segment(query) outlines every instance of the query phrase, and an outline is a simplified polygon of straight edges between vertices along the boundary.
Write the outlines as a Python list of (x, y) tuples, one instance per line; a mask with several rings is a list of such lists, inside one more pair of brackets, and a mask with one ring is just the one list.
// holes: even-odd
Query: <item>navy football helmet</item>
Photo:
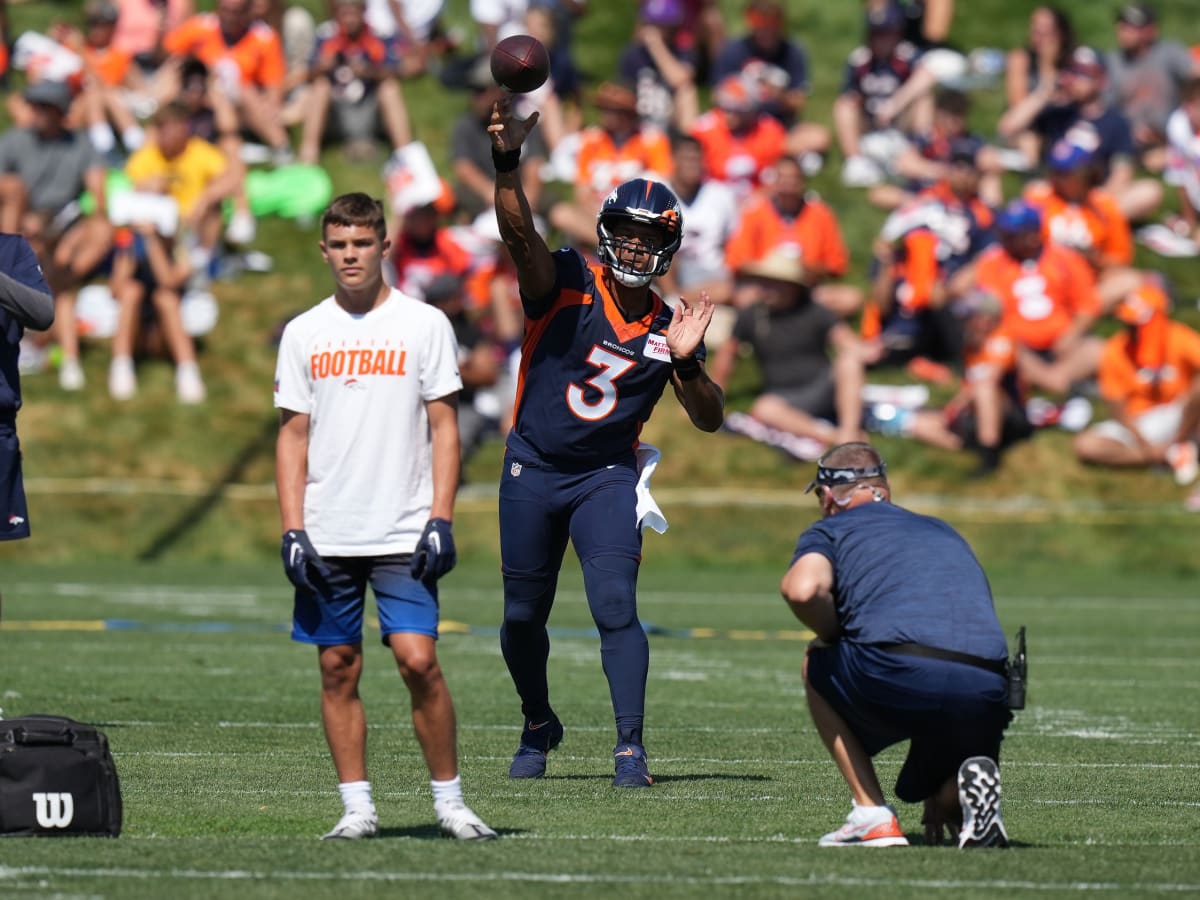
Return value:
[[(640, 287), (649, 283), (652, 278), (667, 273), (673, 257), (680, 246), (683, 233), (683, 223), (678, 198), (665, 184), (640, 177), (623, 183), (614, 189), (605, 200), (598, 215), (597, 224), (600, 258), (609, 267), (617, 281), (628, 287)], [(621, 223), (639, 224), (654, 227), (661, 235), (657, 247), (637, 261), (629, 261), (630, 250), (645, 251), (645, 246), (615, 235), (613, 229)], [(621, 260), (623, 250), (627, 261)]]

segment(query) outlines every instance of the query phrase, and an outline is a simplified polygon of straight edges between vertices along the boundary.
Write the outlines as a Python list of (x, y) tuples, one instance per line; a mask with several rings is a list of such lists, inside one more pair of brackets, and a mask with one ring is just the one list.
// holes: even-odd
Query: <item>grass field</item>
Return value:
[[(920, 846), (883, 852), (819, 850), (814, 841), (846, 814), (847, 795), (808, 720), (799, 672), (804, 640), (777, 595), (778, 568), (729, 567), (698, 574), (652, 559), (644, 574), (641, 604), (652, 647), (647, 743), (658, 784), (648, 792), (611, 789), (611, 711), (576, 572), (570, 564), (553, 620), (552, 691), (568, 731), (544, 781), (512, 784), (504, 775), (517, 735), (515, 697), (498, 651), (498, 579), (493, 567), (467, 562), (444, 582), (442, 658), (458, 704), (463, 774), (469, 801), (503, 836), (491, 845), (461, 845), (436, 838), (425, 773), (408, 723), (405, 692), (382, 647), (370, 640), (364, 689), (382, 837), (362, 844), (332, 845), (316, 841), (341, 811), (318, 720), (315, 659), (285, 634), (291, 601), (275, 567), (119, 566), (5, 569), (2, 704), (8, 715), (52, 711), (100, 724), (110, 736), (123, 784), (127, 828), (119, 840), (0, 841), (0, 895), (80, 898), (409, 896), (466, 897), (777, 897), (1072, 896), (1088, 893), (1122, 897), (1200, 894), (1200, 866), (1193, 843), (1200, 816), (1200, 677), (1200, 604), (1187, 581), (1087, 576), (1086, 572), (1032, 580), (1013, 574), (996, 579), (997, 605), (1007, 633), (1024, 623), (1030, 632), (1030, 703), (1010, 728), (1004, 751), (1004, 816), (1014, 848), (970, 853)], [(919, 809), (904, 806), (900, 818), (912, 841), (920, 841)], [(887, 788), (900, 763), (898, 747), (879, 758)]]

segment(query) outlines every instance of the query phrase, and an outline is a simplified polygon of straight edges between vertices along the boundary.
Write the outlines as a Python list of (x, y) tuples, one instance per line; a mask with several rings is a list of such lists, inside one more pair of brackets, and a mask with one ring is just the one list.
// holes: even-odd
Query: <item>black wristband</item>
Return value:
[(503, 173), (512, 172), (518, 169), (520, 158), (520, 148), (507, 151), (501, 152), (493, 145), (491, 149), (491, 153), (495, 169), (497, 173)]
[(671, 365), (681, 381), (690, 381), (699, 377), (702, 370), (699, 362), (696, 358), (692, 356), (682, 358), (671, 356)]

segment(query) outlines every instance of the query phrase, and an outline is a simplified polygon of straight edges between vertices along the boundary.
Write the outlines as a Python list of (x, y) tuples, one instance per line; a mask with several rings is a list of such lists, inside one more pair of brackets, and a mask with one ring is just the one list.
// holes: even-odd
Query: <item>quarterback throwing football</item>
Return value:
[(513, 426), (508, 438), (500, 489), (500, 527), (504, 598), (501, 649), (522, 703), (524, 726), (508, 775), (514, 778), (537, 778), (545, 774), (547, 753), (562, 741), (564, 727), (551, 706), (547, 677), (549, 642), (546, 627), (568, 538), (581, 561), (589, 608), (600, 635), (601, 655), (616, 719), (615, 787), (651, 786), (642, 733), (649, 649), (636, 609), (636, 583), (642, 547), (637, 508), (639, 433), (669, 382), (695, 427), (708, 432), (718, 431), (723, 419), (723, 392), (705, 373), (703, 338), (714, 308), (704, 295), (692, 305), (681, 299), (672, 311), (649, 286), (653, 278), (666, 273), (681, 241), (683, 225), (676, 196), (663, 183), (637, 178), (619, 185), (602, 204), (597, 223), (601, 264), (591, 264), (574, 248), (551, 252), (537, 231), (519, 176), (520, 147), (538, 120), (515, 118), (506, 97), (494, 106), (490, 127), (496, 171), (495, 204), (499, 230), (517, 270), (525, 323)]

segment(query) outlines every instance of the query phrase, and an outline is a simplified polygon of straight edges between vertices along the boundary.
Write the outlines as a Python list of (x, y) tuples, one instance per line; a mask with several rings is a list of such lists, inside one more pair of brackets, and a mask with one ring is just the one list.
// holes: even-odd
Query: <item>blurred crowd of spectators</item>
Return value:
[[(811, 82), (837, 76), (811, 69), (794, 3), (746, 0), (739, 14), (724, 16), (714, 0), (640, 0), (634, 31), (608, 72), (580, 72), (573, 35), (588, 0), (469, 0), (476, 32), (465, 38), (442, 25), (443, 0), (330, 0), (325, 21), (280, 0), (217, 0), (214, 12), (197, 12), (191, 0), (88, 0), (79, 21), (5, 37), (24, 87), (7, 96), (12, 128), (0, 138), (0, 230), (23, 233), (35, 246), (57, 299), (56, 331), (29, 339), (21, 364), (37, 372), (52, 355), (63, 390), (83, 390), (80, 331), (111, 336), (110, 394), (125, 401), (138, 391), (135, 360), (160, 353), (174, 361), (180, 402), (206, 400), (194, 340), (215, 322), (216, 302), (208, 289), (224, 258), (251, 250), (257, 234), (249, 167), (312, 167), (336, 152), (349, 161), (379, 160), (393, 218), (389, 267), (395, 285), (446, 310), (463, 348), (465, 449), (507, 425), (522, 328), (516, 283), (494, 223), (488, 117), (501, 92), (489, 74), (489, 50), (510, 33), (532, 33), (550, 49), (551, 75), (544, 86), (518, 98), (521, 112), (540, 112), (540, 126), (524, 149), (527, 192), (551, 239), (594, 250), (596, 211), (618, 182), (647, 175), (670, 183), (684, 207), (685, 242), (659, 287), (665, 297), (706, 293), (723, 308), (710, 333), (710, 369), (721, 384), (752, 354), (762, 388), (746, 412), (730, 414), (727, 428), (805, 459), (869, 429), (978, 453), (980, 475), (995, 470), (1005, 448), (1049, 424), (1076, 430), (1075, 452), (1090, 464), (1169, 467), (1181, 484), (1196, 479), (1200, 414), (1200, 335), (1172, 318), (1171, 285), (1133, 262), (1135, 238), (1164, 256), (1200, 256), (1200, 50), (1162, 37), (1154, 7), (1139, 2), (1115, 7), (1111, 37), (1095, 46), (1079, 43), (1067, 9), (1047, 4), (1032, 11), (1024, 47), (963, 49), (951, 41), (954, 0), (861, 0), (862, 42), (846, 58), (833, 108), (812, 116)], [(866, 272), (853, 279), (837, 208), (810, 190), (809, 178), (834, 166), (855, 200), (889, 211)], [(446, 159), (432, 159), (405, 102), (405, 84), (414, 79), (436, 79), (457, 110)], [(1003, 90), (1004, 112), (989, 128), (970, 115), (973, 91)], [(870, 383), (882, 367), (907, 371), (907, 385)], [(101, 282), (108, 319), (82, 299)], [(1090, 423), (1098, 402), (1107, 404), (1109, 419)]]

